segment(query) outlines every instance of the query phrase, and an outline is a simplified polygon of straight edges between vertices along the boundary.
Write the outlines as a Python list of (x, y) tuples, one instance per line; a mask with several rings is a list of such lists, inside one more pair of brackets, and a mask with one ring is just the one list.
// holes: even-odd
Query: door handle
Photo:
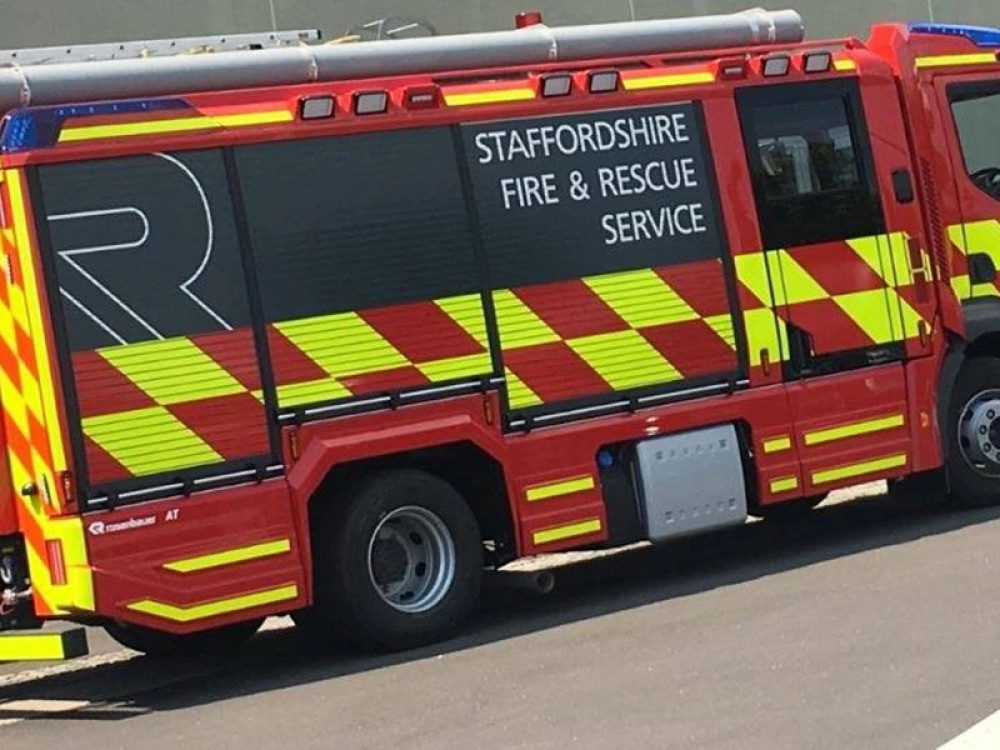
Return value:
[(918, 237), (907, 237), (907, 245), (909, 265), (909, 270), (913, 278), (916, 289), (917, 299), (921, 302), (926, 302), (928, 298), (928, 275), (924, 260), (924, 254), (922, 250), (922, 243)]

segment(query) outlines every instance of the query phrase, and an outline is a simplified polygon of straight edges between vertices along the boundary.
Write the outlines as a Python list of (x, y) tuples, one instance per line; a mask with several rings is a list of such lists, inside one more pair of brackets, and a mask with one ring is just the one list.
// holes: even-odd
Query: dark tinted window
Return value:
[(478, 289), (469, 221), (465, 208), (451, 130), (438, 128), (255, 145), (237, 149), (237, 162), (266, 320), (279, 321), (468, 293)]
[(872, 172), (866, 137), (860, 115), (860, 104), (855, 88), (837, 82), (830, 84), (788, 85), (739, 91), (738, 99), (765, 247), (774, 248), (803, 245), (876, 234), (885, 230)]
[(250, 323), (247, 295), (224, 162), (220, 151), (198, 151), (42, 166), (38, 171), (58, 284), (72, 351), (237, 328)]
[(1000, 128), (1000, 81), (952, 85), (948, 90), (967, 172), (976, 184), (994, 198), (1000, 199), (1000, 145), (997, 141), (997, 133)]

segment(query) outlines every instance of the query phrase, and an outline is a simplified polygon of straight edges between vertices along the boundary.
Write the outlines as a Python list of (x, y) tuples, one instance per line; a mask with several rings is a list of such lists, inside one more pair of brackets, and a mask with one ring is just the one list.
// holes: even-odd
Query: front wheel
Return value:
[(1000, 504), (1000, 360), (993, 358), (974, 358), (966, 361), (957, 377), (950, 404), (945, 438), (948, 442), (947, 468), (952, 498), (963, 505), (978, 507)]
[(449, 483), (421, 471), (399, 471), (366, 480), (319, 518), (313, 536), (315, 568), (315, 606), (310, 616), (312, 628), (324, 628), (333, 635), (341, 635), (361, 646), (389, 650), (401, 650), (446, 639), (456, 631), (477, 601), (482, 575), (483, 558), (481, 538), (476, 518), (460, 494)]

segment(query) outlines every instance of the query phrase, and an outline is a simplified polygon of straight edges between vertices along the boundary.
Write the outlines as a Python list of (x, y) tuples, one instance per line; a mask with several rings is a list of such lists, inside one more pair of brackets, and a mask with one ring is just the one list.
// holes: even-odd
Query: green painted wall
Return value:
[[(618, 20), (661, 17), (739, 10), (754, 4), (754, 0), (470, 0), (462, 3), (455, 0), (4, 0), (0, 6), (0, 47), (10, 48), (159, 37), (268, 30), (272, 22), (272, 8), (279, 28), (321, 28), (329, 38), (356, 24), (395, 14), (426, 20), (443, 33), (510, 28), (514, 12), (528, 8), (542, 9), (549, 24), (563, 24)], [(940, 20), (1000, 26), (1000, 0), (802, 0), (798, 3), (769, 4), (775, 8), (795, 6), (804, 14), (809, 36), (851, 35), (865, 37), (869, 23), (881, 20), (926, 20), (931, 12)]]

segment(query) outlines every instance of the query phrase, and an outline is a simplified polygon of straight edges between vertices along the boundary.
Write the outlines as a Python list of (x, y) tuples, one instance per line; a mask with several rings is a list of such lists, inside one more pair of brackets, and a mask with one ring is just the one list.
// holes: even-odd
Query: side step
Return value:
[(0, 662), (66, 660), (86, 655), (89, 652), (85, 628), (73, 628), (68, 630), (47, 632), (39, 631), (28, 632), (20, 631), (0, 632)]

